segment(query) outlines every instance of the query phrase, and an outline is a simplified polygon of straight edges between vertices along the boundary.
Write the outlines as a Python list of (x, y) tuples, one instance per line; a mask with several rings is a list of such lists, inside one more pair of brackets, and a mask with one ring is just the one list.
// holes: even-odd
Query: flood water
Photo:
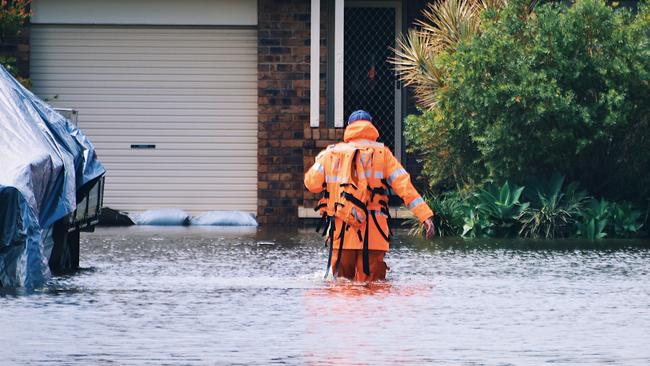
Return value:
[(420, 365), (424, 364), (493, 365), (585, 364), (650, 365), (650, 243), (639, 241), (605, 241), (597, 243), (565, 241), (549, 242), (440, 240), (429, 242), (399, 234), (386, 260), (391, 269), (387, 283), (368, 285), (323, 280), (326, 255), (321, 238), (310, 230), (277, 232), (215, 228), (129, 228), (101, 229), (82, 237), (82, 271), (74, 275), (54, 278), (46, 287), (32, 292), (3, 290), (0, 296), (0, 365), (132, 365), (312, 364), (325, 365)]

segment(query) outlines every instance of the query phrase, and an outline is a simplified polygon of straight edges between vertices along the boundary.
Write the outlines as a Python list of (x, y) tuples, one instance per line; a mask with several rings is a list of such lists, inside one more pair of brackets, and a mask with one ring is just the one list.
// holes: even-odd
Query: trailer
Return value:
[(0, 287), (41, 287), (50, 277), (52, 273), (64, 273), (76, 270), (79, 265), (79, 239), (81, 231), (92, 231), (97, 223), (103, 199), (105, 169), (99, 161), (92, 144), (76, 125), (76, 113), (70, 110), (72, 118), (66, 118), (66, 111), (57, 111), (21, 85), (0, 65)]

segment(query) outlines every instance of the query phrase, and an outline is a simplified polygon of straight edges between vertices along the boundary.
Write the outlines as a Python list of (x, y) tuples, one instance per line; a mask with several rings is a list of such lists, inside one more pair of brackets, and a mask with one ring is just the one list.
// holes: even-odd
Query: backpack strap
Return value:
[[(339, 245), (337, 256), (337, 259), (334, 271), (333, 272), (333, 277), (337, 278), (342, 255), (343, 246), (345, 235), (345, 233), (347, 229), (347, 225), (344, 223), (341, 230)], [(331, 243), (332, 247), (334, 246), (333, 242)]]
[(335, 226), (335, 221), (333, 218), (329, 217), (328, 216), (327, 220), (329, 223), (329, 243), (330, 243), (326, 270), (324, 278), (326, 279), (329, 273), (332, 259), (333, 249), (334, 244)]
[(366, 223), (365, 238), (364, 236), (363, 245), (362, 256), (363, 268), (363, 272), (368, 276), (370, 275), (369, 256), (369, 242), (368, 244), (369, 238), (368, 240), (369, 232), (369, 223)]
[(327, 224), (329, 220), (328, 219), (327, 213), (323, 213), (323, 214), (316, 228), (316, 233), (319, 233), (322, 227), (323, 229), (323, 234), (321, 235), (325, 236), (327, 231)]
[[(388, 220), (392, 219), (391, 218), (389, 207), (387, 202), (382, 200), (382, 201), (378, 202), (382, 205), (382, 208), (379, 210), (386, 215)], [(392, 230), (389, 224), (388, 229), (389, 227), (388, 238), (393, 237), (393, 233)]]
[(367, 205), (355, 197), (351, 194), (346, 192), (342, 192), (341, 195), (354, 204), (362, 210), (367, 214)]
[(370, 212), (374, 223), (378, 231), (383, 238), (388, 242), (390, 241), (390, 239), (389, 234), (384, 233), (379, 224), (374, 210), (373, 210)]
[(371, 194), (370, 201), (368, 202), (373, 202), (374, 200), (375, 195), (387, 195), (387, 190), (383, 187), (372, 187), (372, 189), (369, 185), (368, 188), (370, 190)]

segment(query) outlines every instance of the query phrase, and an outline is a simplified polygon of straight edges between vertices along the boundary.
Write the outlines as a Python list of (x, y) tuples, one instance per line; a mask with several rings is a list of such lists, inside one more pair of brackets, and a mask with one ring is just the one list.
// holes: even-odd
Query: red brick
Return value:
[[(315, 154), (335, 140), (336, 130), (329, 140), (329, 130), (309, 128), (309, 96), (310, 78), (309, 74), (310, 30), (310, 2), (306, 0), (259, 0), (258, 39), (258, 61), (260, 65), (258, 73), (258, 168), (258, 223), (263, 224), (292, 224), (297, 222), (297, 205), (305, 203), (305, 197), (315, 197), (306, 192), (302, 184), (303, 172), (312, 165)], [(325, 71), (327, 67), (326, 41), (327, 29), (327, 6), (324, 1), (321, 5), (321, 85), (322, 107), (321, 120), (325, 120)], [(327, 139), (321, 143), (321, 138)]]

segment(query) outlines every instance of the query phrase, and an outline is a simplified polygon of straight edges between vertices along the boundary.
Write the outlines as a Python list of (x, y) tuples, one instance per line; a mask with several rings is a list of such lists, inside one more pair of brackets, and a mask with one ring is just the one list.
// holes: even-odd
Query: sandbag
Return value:
[(172, 226), (182, 226), (189, 225), (190, 221), (190, 216), (184, 210), (171, 208), (169, 209), (164, 209), (150, 210), (140, 214), (133, 214), (129, 216), (136, 225)]
[(211, 211), (191, 219), (191, 225), (204, 226), (256, 226), (258, 225), (254, 217), (250, 213), (238, 211)]

